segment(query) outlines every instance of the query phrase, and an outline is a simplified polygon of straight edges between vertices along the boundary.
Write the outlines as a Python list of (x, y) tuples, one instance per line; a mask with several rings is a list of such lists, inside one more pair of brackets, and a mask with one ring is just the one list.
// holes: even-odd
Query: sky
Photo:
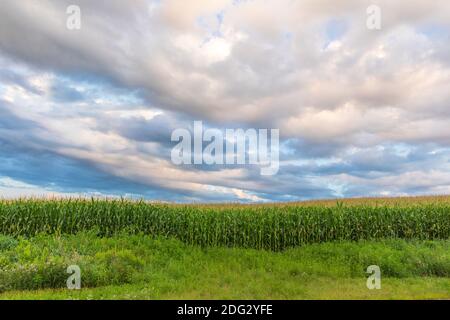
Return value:
[[(402, 0), (397, 1), (379, 0), (251, 0), (128, 1), (48, 0), (30, 1), (1, 0), (0, 13), (0, 198), (36, 196), (118, 196), (180, 202), (208, 202), (237, 201), (248, 202), (291, 201), (324, 198), (450, 194), (450, 1)], [(194, 121), (201, 121), (209, 128), (277, 128), (280, 135), (279, 172), (265, 177), (255, 165), (175, 165), (171, 160), (171, 133), (178, 128), (192, 128)], [(75, 4), (81, 9), (80, 29), (67, 29), (67, 7)], [(381, 29), (369, 29), (367, 8), (372, 5), (380, 7)]]

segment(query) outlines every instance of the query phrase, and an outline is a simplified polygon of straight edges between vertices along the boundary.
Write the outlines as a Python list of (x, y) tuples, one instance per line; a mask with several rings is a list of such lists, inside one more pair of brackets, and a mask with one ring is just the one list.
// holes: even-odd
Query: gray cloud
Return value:
[[(187, 200), (269, 199), (284, 200), (338, 196), (441, 192), (448, 191), (449, 104), (450, 100), (449, 27), (450, 6), (447, 1), (439, 0), (433, 6), (425, 1), (377, 1), (382, 10), (382, 30), (372, 31), (366, 28), (366, 7), (372, 2), (351, 0), (338, 5), (330, 0), (242, 2), (224, 1), (133, 1), (132, 5), (119, 1), (42, 1), (35, 3), (4, 0), (0, 14), (0, 139), (30, 152), (43, 152), (81, 164), (99, 174), (99, 186), (113, 178), (123, 184), (123, 188), (145, 196)], [(194, 120), (203, 120), (206, 125), (221, 128), (279, 128), (282, 140), (280, 173), (274, 177), (261, 177), (256, 167), (236, 167), (174, 166), (169, 160), (171, 147), (170, 134), (174, 128), (189, 128)], [(70, 3), (80, 5), (82, 12), (82, 28), (76, 32), (65, 28), (66, 8)], [(39, 178), (30, 182), (10, 169), (1, 174), (39, 185)], [(50, 176), (64, 190), (70, 185), (56, 176)], [(435, 178), (435, 185), (427, 179), (423, 184), (414, 181), (428, 176)], [(61, 171), (77, 172), (75, 166), (61, 166)]]

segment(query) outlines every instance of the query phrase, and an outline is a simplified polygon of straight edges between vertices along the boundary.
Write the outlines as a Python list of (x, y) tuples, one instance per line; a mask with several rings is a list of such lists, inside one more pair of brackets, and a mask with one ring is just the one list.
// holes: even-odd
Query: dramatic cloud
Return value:
[[(3, 0), (0, 15), (0, 189), (2, 196), (61, 194), (125, 195), (172, 201), (272, 201), (330, 197), (446, 193), (450, 191), (450, 4), (447, 0), (388, 1), (332, 0), (177, 1), (173, 0), (95, 1), (82, 0), (24, 1)], [(171, 132), (177, 128), (191, 128), (194, 120), (202, 120), (205, 126), (219, 128), (276, 128), (280, 130), (280, 170), (276, 176), (262, 176), (255, 166), (174, 165), (171, 161)], [(381, 8), (381, 30), (368, 30), (366, 7), (374, 4)], [(68, 5), (78, 5), (81, 10), (81, 30), (69, 30), (66, 26)]]

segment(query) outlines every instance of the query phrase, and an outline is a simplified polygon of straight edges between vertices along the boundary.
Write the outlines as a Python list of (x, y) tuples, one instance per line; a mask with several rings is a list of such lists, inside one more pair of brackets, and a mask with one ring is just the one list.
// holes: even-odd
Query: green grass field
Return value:
[[(0, 299), (450, 299), (450, 202), (444, 197), (423, 199), (396, 200), (376, 199), (343, 201), (333, 205), (329, 202), (316, 202), (307, 204), (239, 205), (178, 205), (150, 204), (142, 202), (86, 200), (21, 200), (0, 202)], [(82, 290), (68, 290), (66, 286), (68, 265), (77, 265), (81, 268)], [(370, 265), (378, 265), (381, 270), (381, 289), (369, 290), (366, 285), (367, 277), (366, 269)]]

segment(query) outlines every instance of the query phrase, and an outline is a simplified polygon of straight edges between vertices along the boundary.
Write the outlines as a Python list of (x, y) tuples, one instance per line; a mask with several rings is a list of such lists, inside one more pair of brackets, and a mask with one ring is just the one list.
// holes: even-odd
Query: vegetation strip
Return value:
[[(149, 299), (168, 298), (184, 299), (199, 298), (265, 299), (326, 298), (377, 298), (450, 298), (450, 240), (421, 241), (405, 240), (358, 241), (312, 244), (277, 252), (262, 250), (217, 247), (205, 248), (187, 245), (176, 239), (156, 239), (150, 236), (134, 235), (120, 235), (102, 238), (90, 233), (80, 233), (76, 235), (41, 235), (31, 238), (0, 236), (0, 299), (11, 297), (58, 298), (122, 298), (126, 299), (139, 298)], [(368, 290), (366, 283), (368, 275), (366, 271), (368, 265), (378, 265), (382, 272), (382, 290)], [(81, 290), (68, 290), (66, 286), (68, 275), (66, 270), (69, 265), (78, 265), (81, 270)], [(61, 291), (24, 291), (23, 290), (59, 289)]]
[(429, 240), (450, 238), (450, 203), (435, 203), (406, 206), (392, 206), (388, 205), (374, 206), (347, 206), (342, 203), (336, 206), (206, 206), (154, 204), (121, 200), (108, 201), (95, 199), (90, 200), (76, 199), (46, 201), (29, 200), (0, 201), (0, 233), (12, 236), (33, 236), (39, 234), (74, 234), (84, 231), (95, 231), (100, 236), (112, 236), (118, 233), (137, 234), (144, 234), (156, 237), (176, 238), (190, 245), (240, 247), (244, 248), (267, 249), (277, 251), (306, 244), (339, 241), (371, 240), (392, 238)]

